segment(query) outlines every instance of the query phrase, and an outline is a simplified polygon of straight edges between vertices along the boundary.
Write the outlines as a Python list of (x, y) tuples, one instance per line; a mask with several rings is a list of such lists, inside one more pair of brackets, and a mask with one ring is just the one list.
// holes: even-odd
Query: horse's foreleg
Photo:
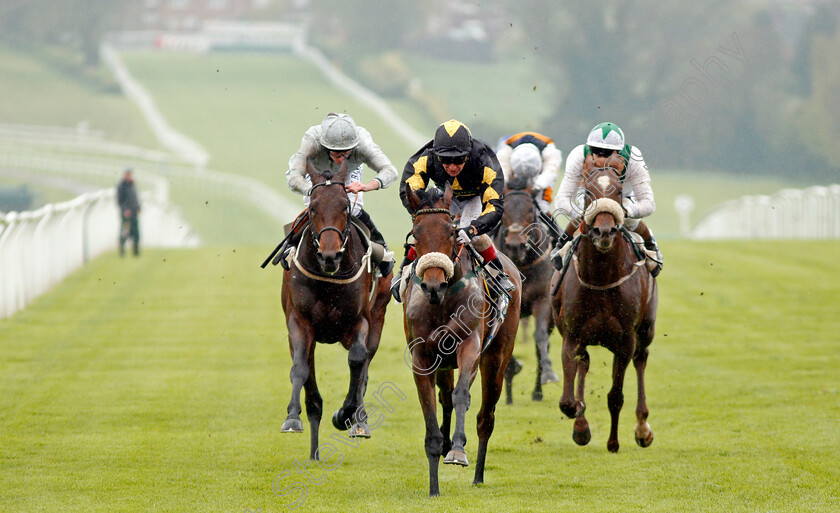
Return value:
[(290, 401), (287, 408), (287, 417), (281, 428), (281, 432), (303, 432), (303, 427), (300, 418), (301, 409), (300, 394), (302, 388), (311, 375), (310, 364), (314, 350), (313, 334), (310, 325), (293, 309), (288, 315), (287, 322), (289, 337), (290, 350), (292, 358), (292, 367), (290, 373), (290, 380), (292, 384), (292, 392)]
[(315, 374), (315, 370), (314, 351), (310, 351), (309, 362), (309, 376), (304, 386), (306, 411), (310, 426), (310, 459), (317, 460), (317, 449), (319, 445), (319, 428), (322, 415), (322, 411), (323, 401), (318, 389)]
[[(630, 355), (623, 351), (619, 350), (614, 355), (612, 376), (613, 384), (608, 394), (608, 408), (610, 412), (611, 420), (610, 435), (607, 443), (607, 447), (610, 452), (615, 452), (619, 451), (618, 431), (619, 415), (624, 402), (623, 391), (623, 384), (625, 376), (625, 372), (630, 360)], [(625, 347), (629, 347), (632, 352), (634, 341), (629, 341)]]
[(589, 352), (585, 350), (577, 356), (577, 384), (576, 395), (577, 407), (579, 412), (576, 417), (573, 429), (573, 440), (579, 445), (587, 445), (591, 439), (591, 433), (588, 422), (585, 416), (585, 382), (590, 363)]
[(649, 413), (646, 400), (644, 374), (649, 351), (645, 348), (637, 352), (633, 360), (637, 375), (638, 393), (636, 412), (637, 422), (635, 429), (635, 439), (638, 445), (642, 447), (647, 447), (652, 444), (654, 436), (647, 419)]
[[(484, 473), (486, 457), (489, 441), (495, 427), (495, 408), (501, 394), (506, 364), (505, 360), (509, 355), (497, 353), (487, 353), (481, 359), (480, 363), (482, 387), (482, 398), (481, 407), (477, 415), (478, 451), (476, 462), (476, 466), (473, 484), (480, 484), (484, 482)], [(498, 337), (493, 343), (501, 343)]]
[(564, 335), (562, 353), (563, 377), (563, 392), (559, 404), (561, 410), (568, 418), (575, 418), (580, 412), (575, 400), (574, 389), (575, 380), (578, 368), (576, 357), (576, 343), (569, 335)]
[(470, 404), (470, 385), (476, 374), (478, 365), (480, 341), (478, 332), (474, 332), (458, 346), (458, 365), (459, 371), (458, 380), (452, 394), (452, 400), (455, 413), (455, 427), (452, 439), (452, 447), (445, 458), (443, 463), (467, 466), (468, 462), (465, 451), (466, 440), (465, 427), (465, 416)]
[[(440, 458), (443, 453), (443, 437), (437, 421), (434, 382), (434, 372), (426, 373), (419, 373), (415, 371), (413, 374), (424, 419), (426, 430), (424, 446), (429, 464), (429, 496), (440, 496), (438, 472)], [(413, 359), (414, 369), (429, 369), (433, 367), (433, 362), (425, 362), (421, 355), (414, 354)]]
[(365, 372), (368, 362), (368, 355), (367, 344), (369, 323), (365, 318), (361, 317), (350, 331), (351, 340), (348, 349), (348, 363), (350, 371), (350, 378), (348, 392), (342, 407), (333, 414), (332, 421), (335, 428), (339, 430), (351, 429), (350, 436), (370, 437), (370, 432), (367, 426), (363, 402), (363, 394), (365, 387)]
[(451, 433), (451, 420), (453, 408), (452, 398), (452, 394), (454, 387), (454, 370), (442, 370), (437, 372), (437, 376), (436, 380), (439, 391), (439, 399), (442, 409), (442, 419), (441, 430), (443, 437), (443, 446), (442, 453), (448, 453), (452, 446), (450, 435)]

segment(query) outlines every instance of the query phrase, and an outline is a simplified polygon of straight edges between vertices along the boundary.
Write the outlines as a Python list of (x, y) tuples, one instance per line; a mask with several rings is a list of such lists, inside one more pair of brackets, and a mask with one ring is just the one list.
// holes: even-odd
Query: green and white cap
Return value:
[(621, 129), (616, 125), (610, 122), (605, 122), (599, 124), (592, 129), (587, 138), (587, 146), (620, 151), (624, 149), (625, 141), (624, 135)]

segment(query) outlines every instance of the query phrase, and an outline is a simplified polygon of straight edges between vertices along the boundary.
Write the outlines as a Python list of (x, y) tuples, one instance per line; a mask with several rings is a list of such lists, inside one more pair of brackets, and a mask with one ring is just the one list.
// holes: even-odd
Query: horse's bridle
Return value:
[(309, 230), (312, 237), (313, 243), (316, 248), (320, 247), (320, 238), (323, 233), (329, 231), (334, 231), (338, 233), (342, 244), (338, 252), (340, 254), (344, 252), (349, 237), (351, 225), (351, 209), (349, 203), (349, 197), (344, 187), (346, 182), (340, 181), (334, 181), (328, 180), (313, 185), (309, 195), (311, 196), (315, 189), (322, 186), (340, 185), (347, 198), (348, 196), (347, 220), (343, 231), (335, 227), (330, 225), (323, 228), (315, 234), (313, 219), (310, 205), (309, 224)]
[[(534, 223), (540, 222), (537, 203), (532, 195), (526, 191), (522, 190), (511, 190), (505, 193), (505, 197), (514, 196), (525, 196), (529, 198), (531, 202), (534, 218)], [(511, 227), (502, 227), (502, 237), (505, 238)], [(529, 251), (536, 253), (533, 244), (528, 244)], [(528, 239), (529, 243), (531, 241), (529, 233)]]
[[(449, 209), (441, 208), (427, 208), (416, 211), (412, 216), (412, 222), (419, 216), (427, 214), (447, 214), (450, 218), (450, 222), (454, 224), (454, 217)], [(465, 245), (464, 243), (460, 243), (460, 249), (458, 249), (459, 243), (456, 235), (452, 248), (450, 258), (454, 264), (457, 264), (460, 257), (461, 251)]]

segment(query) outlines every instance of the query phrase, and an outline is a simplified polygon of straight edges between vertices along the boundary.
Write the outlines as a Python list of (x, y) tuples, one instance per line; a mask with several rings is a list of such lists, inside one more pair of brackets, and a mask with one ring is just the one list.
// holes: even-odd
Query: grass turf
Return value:
[[(296, 470), (307, 462), (309, 436), (279, 434), (290, 392), (288, 347), (279, 298), (280, 272), (260, 270), (262, 247), (219, 247), (190, 250), (148, 250), (139, 259), (102, 256), (0, 326), (0, 480), (3, 484), (2, 509), (11, 511), (283, 511), (300, 495), (271, 493), (296, 483), (306, 490), (302, 511), (369, 510), (519, 511), (584, 507), (590, 511), (831, 511), (840, 493), (837, 444), (840, 391), (836, 306), (840, 249), (838, 242), (751, 242), (712, 244), (664, 242), (667, 264), (660, 278), (660, 314), (646, 378), (655, 444), (644, 450), (632, 443), (635, 374), (628, 372), (618, 455), (605, 450), (609, 419), (606, 404), (611, 358), (604, 349), (593, 348), (587, 402), (594, 437), (588, 447), (577, 447), (571, 440), (572, 423), (558, 411), (559, 386), (547, 386), (543, 403), (529, 400), (534, 358), (531, 343), (515, 348), (526, 369), (517, 377), (514, 406), (498, 405), (496, 430), (491, 440), (485, 486), (471, 486), (473, 470), (441, 466), (441, 499), (428, 500), (422, 421), (411, 375), (402, 358), (405, 345), (399, 307), (390, 305), (380, 350), (371, 366), (369, 393), (388, 381), (406, 396), (384, 395), (395, 411), (379, 410), (381, 424), (355, 448), (331, 438), (330, 414), (341, 404), (347, 385), (346, 352), (337, 346), (318, 345), (316, 359), (318, 381), (326, 406), (320, 441), (337, 447), (328, 472), (309, 464), (311, 482)], [(475, 417), (481, 388), (473, 386), (473, 404), (467, 416), (468, 456), (475, 460)], [(553, 334), (552, 357), (559, 371), (560, 340)]]

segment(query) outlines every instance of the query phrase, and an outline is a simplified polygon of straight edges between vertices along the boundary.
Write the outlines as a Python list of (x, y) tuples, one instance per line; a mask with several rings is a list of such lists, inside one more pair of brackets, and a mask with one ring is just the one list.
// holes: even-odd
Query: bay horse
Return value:
[[(542, 385), (560, 381), (553, 369), (549, 355), (549, 336), (554, 327), (551, 309), (550, 282), (554, 268), (548, 256), (552, 249), (550, 236), (546, 227), (539, 220), (537, 204), (533, 196), (534, 192), (530, 183), (524, 183), (522, 188), (505, 189), (505, 206), (500, 229), (496, 238), (496, 244), (514, 263), (523, 277), (521, 296), (521, 328), (527, 330), (528, 318), (533, 318), (535, 326), (533, 336), (538, 363), (535, 386), (532, 395), (532, 400), (539, 401), (543, 398)], [(506, 372), (506, 403), (512, 405), (512, 371)]]
[[(488, 302), (464, 245), (458, 242), (450, 208), (453, 192), (450, 185), (442, 195), (436, 187), (428, 191), (415, 191), (407, 187), (408, 201), (413, 220), (413, 232), (417, 257), (414, 275), (408, 285), (404, 296), (404, 325), (407, 343), (406, 361), (412, 369), (426, 427), (425, 450), (429, 465), (429, 496), (439, 496), (438, 471), (440, 457), (445, 454), (444, 463), (467, 466), (465, 423), (466, 412), (470, 405), (470, 387), (480, 367), (483, 399), (477, 415), (478, 451), (473, 485), (483, 483), (486, 453), (495, 422), (495, 406), (501, 394), (505, 371), (514, 347), (520, 308), (520, 281), (515, 268), (507, 257), (500, 255), (506, 271), (516, 286), (510, 298), (505, 319), (497, 327), (496, 307)], [(439, 397), (443, 412), (443, 423), (439, 426), (436, 412), (435, 385), (439, 388)], [(451, 420), (453, 408), (455, 412), (454, 432), (450, 440)], [(453, 376), (455, 367), (459, 372), (456, 384)], [(485, 341), (494, 328), (495, 336)]]
[[(574, 419), (573, 438), (578, 445), (586, 445), (592, 437), (585, 415), (584, 384), (589, 365), (588, 346), (600, 345), (613, 353), (612, 386), (607, 396), (611, 422), (607, 447), (610, 452), (619, 451), (618, 430), (619, 413), (623, 405), (623, 386), (626, 368), (632, 359), (637, 374), (638, 392), (636, 412), (635, 440), (642, 447), (648, 447), (653, 442), (653, 433), (647, 421), (649, 412), (646, 402), (644, 376), (649, 350), (654, 334), (658, 296), (656, 280), (650, 274), (644, 264), (644, 257), (637, 256), (623, 226), (624, 212), (621, 206), (621, 176), (625, 163), (614, 157), (598, 157), (589, 154), (584, 162), (582, 179), (586, 206), (580, 230), (580, 240), (573, 248), (574, 253), (561, 283), (556, 284), (561, 272), (554, 274), (552, 304), (556, 323), (563, 337), (563, 392), (559, 405), (562, 413)], [(577, 389), (573, 390), (577, 378)]]
[(332, 422), (337, 430), (350, 429), (350, 436), (368, 438), (370, 434), (363, 399), (367, 383), (368, 367), (378, 348), (388, 301), (390, 277), (381, 277), (374, 283), (374, 270), (360, 234), (351, 224), (351, 205), (344, 184), (348, 169), (346, 160), (334, 178), (328, 173), (320, 173), (308, 163), (308, 173), (313, 183), (309, 207), (309, 221), (291, 258), (293, 262), (289, 271), (284, 271), (281, 298), (287, 324), (292, 364), (290, 375), (292, 394), (280, 432), (302, 432), (300, 392), (303, 387), (310, 430), (310, 459), (317, 459), (318, 435), (323, 403), (316, 382), (314, 353), (316, 342), (331, 344), (338, 342), (347, 350), (350, 373), (349, 389), (343, 404), (333, 415)]

